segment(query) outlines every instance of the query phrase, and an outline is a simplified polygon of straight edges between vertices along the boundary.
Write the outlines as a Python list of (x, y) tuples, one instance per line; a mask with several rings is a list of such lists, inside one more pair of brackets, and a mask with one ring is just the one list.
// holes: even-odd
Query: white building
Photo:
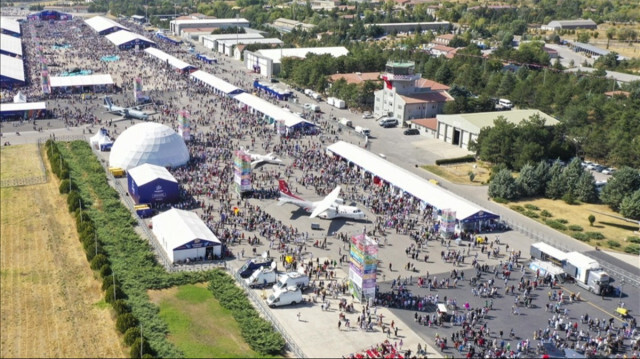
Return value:
[(218, 41), (225, 40), (234, 40), (257, 39), (261, 39), (264, 37), (258, 33), (243, 33), (241, 34), (225, 34), (205, 35), (199, 36), (199, 40), (203, 45), (205, 47), (214, 51), (217, 51), (218, 47)]
[(244, 60), (246, 68), (266, 77), (272, 77), (280, 72), (281, 59), (285, 57), (293, 57), (304, 58), (309, 54), (314, 54), (319, 55), (328, 54), (334, 57), (346, 56), (350, 52), (344, 47), (318, 47), (314, 48), (296, 48), (264, 49), (253, 52), (244, 50)]
[(169, 259), (173, 263), (189, 260), (212, 259), (221, 257), (222, 251), (222, 243), (200, 218), (196, 213), (173, 208), (165, 212), (157, 215), (152, 218), (153, 232)]
[(241, 58), (241, 53), (236, 53), (235, 49), (237, 45), (264, 44), (268, 44), (274, 46), (281, 45), (284, 43), (280, 39), (274, 38), (261, 38), (259, 39), (230, 39), (222, 40), (218, 41), (218, 45), (217, 52), (223, 54), (227, 56), (233, 56), (237, 59)]
[(384, 81), (383, 89), (375, 92), (374, 116), (378, 117), (387, 116), (396, 118), (403, 124), (408, 121), (416, 119), (431, 118), (442, 112), (447, 101), (453, 101), (453, 97), (447, 93), (448, 86), (429, 80), (421, 78), (421, 74), (415, 72), (415, 62), (388, 62), (386, 66), (386, 72), (380, 76)]
[(243, 18), (235, 19), (237, 18), (229, 18), (225, 19), (199, 19), (177, 20), (172, 20), (170, 23), (170, 29), (173, 34), (177, 36), (182, 36), (182, 29), (193, 28), (220, 28), (222, 29), (230, 27), (242, 27), (244, 28), (249, 27), (250, 23), (249, 21)]

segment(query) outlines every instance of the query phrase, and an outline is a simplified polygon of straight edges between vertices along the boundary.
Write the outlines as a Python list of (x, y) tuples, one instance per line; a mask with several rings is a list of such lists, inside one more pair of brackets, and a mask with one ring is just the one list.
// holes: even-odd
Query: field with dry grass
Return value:
[[(452, 183), (472, 185), (482, 185), (487, 183), (490, 177), (490, 167), (482, 163), (479, 162), (475, 163), (463, 163), (439, 166), (437, 165), (428, 165), (422, 166), (422, 168), (439, 176), (446, 179)], [(474, 177), (473, 181), (470, 180), (469, 172), (474, 172)]]
[[(593, 246), (608, 247), (616, 251), (623, 251), (630, 243), (626, 242), (626, 238), (634, 236), (634, 231), (638, 231), (638, 226), (632, 223), (601, 214), (602, 213), (615, 216), (621, 216), (610, 210), (608, 206), (601, 204), (589, 204), (585, 203), (573, 205), (568, 205), (563, 201), (543, 198), (541, 199), (514, 201), (504, 205), (514, 210), (516, 205), (522, 207), (525, 211), (529, 211), (528, 216), (537, 221), (543, 223), (545, 218), (541, 213), (544, 209), (552, 215), (546, 219), (558, 221), (566, 219), (567, 223), (563, 223), (567, 230), (559, 230), (570, 236), (578, 232), (584, 233), (589, 232), (597, 232), (602, 234), (605, 238), (598, 240), (592, 239), (585, 242)], [(595, 221), (592, 227), (588, 219), (589, 215), (595, 215)], [(578, 226), (583, 230), (570, 230), (571, 225)], [(539, 209), (527, 209), (526, 205), (533, 205)], [(620, 246), (611, 245), (609, 241), (618, 242)], [(532, 213), (538, 215), (538, 218), (533, 218)]]
[[(100, 284), (90, 269), (75, 230), (75, 223), (68, 212), (64, 197), (58, 193), (58, 181), (51, 177), (50, 182), (39, 185), (1, 189), (0, 215), (1, 219), (0, 312), (1, 332), (0, 357), (126, 357), (126, 353), (117, 334), (109, 306), (103, 304)], [(21, 152), (20, 161), (16, 161), (11, 157), (6, 163), (4, 149), (1, 170), (4, 179), (5, 171), (21, 173), (30, 171), (26, 167), (36, 156), (36, 152)]]
[(4, 146), (0, 148), (0, 163), (4, 169), (0, 173), (0, 179), (4, 180), (29, 177), (33, 177), (42, 175), (40, 164), (40, 160), (38, 152), (38, 148), (36, 144), (25, 144), (21, 145)]

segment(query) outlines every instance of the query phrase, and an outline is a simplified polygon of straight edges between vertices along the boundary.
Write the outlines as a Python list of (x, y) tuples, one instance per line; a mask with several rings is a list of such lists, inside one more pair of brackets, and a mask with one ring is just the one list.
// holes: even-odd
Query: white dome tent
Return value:
[(162, 124), (151, 122), (144, 122), (133, 126), (124, 131), (116, 140), (112, 147), (108, 166), (121, 168), (125, 170), (147, 163), (165, 167), (176, 167), (181, 166), (187, 163), (189, 159), (189, 153), (183, 139), (171, 128)]

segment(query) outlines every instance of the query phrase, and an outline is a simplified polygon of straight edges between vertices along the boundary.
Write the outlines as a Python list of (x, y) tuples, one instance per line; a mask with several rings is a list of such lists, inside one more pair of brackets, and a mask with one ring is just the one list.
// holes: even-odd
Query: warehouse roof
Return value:
[(104, 36), (115, 45), (118, 46), (128, 43), (135, 40), (141, 40), (155, 45), (155, 42), (143, 36), (133, 32), (125, 30), (120, 30)]
[(110, 85), (114, 84), (112, 77), (108, 74), (91, 74), (93, 75), (70, 76), (54, 76), (50, 77), (51, 87), (70, 87), (85, 86), (106, 85)]
[(169, 64), (174, 67), (181, 70), (185, 70), (189, 68), (195, 68), (195, 66), (189, 64), (173, 56), (168, 54), (163, 51), (156, 48), (148, 48), (143, 50), (150, 55), (155, 57), (162, 61), (168, 61)]
[(275, 38), (246, 38), (244, 39), (230, 39), (218, 40), (219, 45), (221, 43), (227, 46), (232, 46), (238, 44), (283, 44), (282, 40)]
[(597, 25), (593, 20), (589, 19), (579, 19), (575, 20), (557, 20), (549, 22), (548, 27), (556, 27), (577, 26), (597, 26)]
[(132, 168), (128, 170), (128, 174), (132, 177), (136, 184), (139, 186), (149, 183), (157, 179), (165, 180), (171, 182), (178, 183), (174, 176), (164, 167), (152, 164), (146, 163), (139, 166)]
[(524, 120), (528, 120), (532, 115), (538, 115), (545, 120), (545, 125), (555, 125), (559, 123), (559, 121), (539, 110), (512, 110), (510, 111), (492, 112), (472, 113), (468, 113), (449, 115), (437, 115), (438, 122), (442, 122), (456, 127), (463, 128), (472, 133), (479, 133), (482, 128), (487, 127), (492, 127), (494, 123), (494, 120), (501, 116), (505, 118), (508, 123), (518, 124)]
[(211, 41), (216, 41), (228, 39), (252, 39), (263, 38), (262, 34), (256, 33), (248, 33), (236, 34), (231, 33), (227, 34), (221, 34), (207, 35), (203, 35), (202, 38)]
[(170, 22), (179, 25), (186, 24), (215, 25), (231, 23), (234, 24), (247, 25), (247, 27), (250, 23), (249, 21), (243, 18), (235, 19), (237, 18), (224, 18), (220, 19), (193, 19), (177, 20), (173, 20)]
[(21, 34), (21, 32), (20, 23), (14, 19), (6, 17), (0, 17), (0, 29), (6, 30), (17, 34)]
[(0, 32), (0, 51), (16, 55), (21, 56), (23, 55), (22, 46), (22, 41), (20, 38), (9, 35)]
[(482, 219), (497, 218), (496, 215), (477, 205), (413, 173), (386, 160), (371, 152), (360, 147), (343, 141), (339, 141), (329, 146), (327, 150), (353, 163), (398, 188), (429, 204), (439, 210), (450, 209), (456, 212), (456, 218), (460, 221)]
[(336, 57), (348, 55), (349, 51), (344, 47), (315, 47), (313, 48), (295, 48), (273, 49), (264, 49), (256, 51), (257, 54), (271, 59), (275, 63), (280, 63), (282, 57), (294, 57), (305, 58), (309, 54), (316, 54), (318, 55), (329, 54), (334, 57)]
[(25, 81), (24, 66), (23, 60), (18, 58), (2, 54), (0, 54), (0, 74), (3, 76), (24, 82)]
[(236, 86), (231, 84), (224, 80), (202, 70), (198, 70), (190, 74), (190, 77), (197, 79), (218, 90), (227, 94), (230, 94), (236, 92), (241, 89)]
[(123, 30), (129, 30), (128, 28), (113, 20), (105, 17), (100, 16), (96, 16), (89, 19), (85, 20), (86, 24), (99, 33), (108, 29), (115, 27), (117, 27)]

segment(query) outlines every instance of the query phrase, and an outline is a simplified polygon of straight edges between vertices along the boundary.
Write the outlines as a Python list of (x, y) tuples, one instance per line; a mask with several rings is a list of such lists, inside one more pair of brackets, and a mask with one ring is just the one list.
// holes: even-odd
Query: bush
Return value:
[(563, 231), (567, 229), (567, 227), (563, 224), (560, 222), (556, 220), (547, 220), (545, 223), (552, 228)]
[(575, 232), (571, 234), (572, 237), (581, 241), (588, 242), (590, 241), (589, 237), (584, 233), (580, 232)]
[(139, 337), (134, 340), (134, 341), (131, 346), (130, 353), (130, 358), (141, 358), (140, 353), (141, 355), (141, 342), (142, 344), (142, 356), (143, 358), (152, 355), (150, 346), (149, 345), (147, 340), (142, 337), (143, 339)]
[(97, 254), (99, 255), (94, 256), (92, 260), (91, 261), (91, 269), (96, 270), (98, 270), (104, 266), (104, 265), (109, 264), (109, 262), (107, 258), (104, 254)]
[(569, 192), (562, 196), (562, 200), (566, 203), (570, 205), (573, 205), (577, 203), (577, 202), (572, 192), (570, 190)]
[(112, 303), (120, 299), (127, 299), (127, 297), (125, 293), (121, 290), (119, 286), (115, 286), (115, 294), (114, 291), (114, 287), (113, 285), (108, 287), (105, 291), (105, 302), (110, 303)]
[(586, 232), (585, 234), (591, 239), (601, 240), (606, 238), (605, 237), (602, 233), (598, 232)]
[(616, 248), (621, 247), (621, 244), (619, 242), (612, 240), (608, 240), (607, 243), (608, 246), (612, 248)]
[(541, 217), (535, 212), (530, 210), (528, 210), (522, 214), (526, 215), (525, 216), (532, 218), (537, 218)]
[(508, 207), (511, 207), (509, 208), (513, 210), (521, 213), (524, 212), (524, 208), (522, 206), (518, 205), (512, 205)]
[(525, 204), (524, 208), (531, 210), (539, 210), (539, 207), (536, 206), (532, 204)]
[(100, 275), (102, 278), (110, 276), (113, 273), (109, 264), (104, 264), (100, 269)]
[[(113, 308), (117, 315), (128, 313), (130, 312), (130, 308), (127, 304), (123, 299), (117, 299), (111, 303)], [(128, 346), (131, 343), (127, 343)]]
[(67, 200), (68, 208), (69, 212), (74, 212), (80, 207), (81, 199), (80, 195), (79, 195), (78, 191), (70, 191), (68, 195)]
[(568, 220), (561, 218), (557, 219), (558, 222), (563, 224), (567, 224), (568, 222)]
[(638, 255), (640, 255), (640, 245), (636, 244), (630, 244), (625, 247), (624, 252), (627, 253)]
[(546, 210), (542, 210), (540, 214), (543, 217), (551, 217), (553, 216), (550, 212)]
[(627, 241), (632, 242), (630, 243), (640, 244), (640, 237), (630, 236), (631, 237), (627, 237)]
[(130, 327), (125, 333), (123, 339), (124, 339), (124, 343), (128, 346), (132, 346), (136, 339), (140, 338), (141, 333), (139, 327)]
[(445, 159), (440, 159), (435, 161), (436, 165), (440, 166), (441, 165), (451, 164), (462, 163), (475, 162), (476, 160), (474, 155), (467, 155), (467, 156)]
[(129, 313), (124, 313), (117, 316), (116, 324), (116, 328), (117, 328), (119, 332), (124, 334), (128, 329), (132, 327), (136, 327), (138, 325), (138, 321), (137, 319), (133, 314)]
[(66, 194), (70, 192), (70, 184), (69, 186), (70, 180), (68, 179), (63, 179), (60, 184), (59, 189), (60, 194)]
[(568, 228), (569, 230), (578, 232), (582, 232), (583, 230), (583, 228), (581, 226), (577, 225), (569, 225)]
[(509, 201), (503, 198), (499, 197), (495, 197), (491, 199), (497, 203), (504, 204), (505, 204), (509, 202)]
[[(114, 279), (113, 275), (108, 275), (110, 276), (103, 277), (103, 280), (101, 289), (104, 291), (105, 291), (114, 284)], [(117, 276), (115, 278), (115, 285), (120, 288), (121, 284)]]

